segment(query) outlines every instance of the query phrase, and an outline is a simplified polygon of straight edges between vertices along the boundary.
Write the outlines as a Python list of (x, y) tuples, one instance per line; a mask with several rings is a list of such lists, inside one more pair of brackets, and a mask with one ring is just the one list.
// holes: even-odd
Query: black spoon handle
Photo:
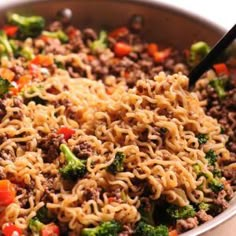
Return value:
[(194, 85), (199, 78), (204, 72), (210, 68), (216, 59), (232, 42), (236, 37), (236, 24), (220, 39), (206, 56), (197, 66), (193, 68), (189, 75), (190, 82), (190, 86)]

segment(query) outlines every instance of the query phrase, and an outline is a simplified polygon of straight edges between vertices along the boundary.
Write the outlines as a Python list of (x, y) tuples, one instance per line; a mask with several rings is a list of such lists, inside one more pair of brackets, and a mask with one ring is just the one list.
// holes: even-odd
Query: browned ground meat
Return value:
[(4, 102), (1, 98), (0, 101), (0, 122), (2, 119), (6, 114), (6, 106), (5, 108)]
[(199, 221), (203, 223), (208, 221), (212, 219), (213, 219), (213, 217), (205, 212), (204, 210), (200, 210), (196, 213), (196, 217), (197, 217)]
[(194, 217), (190, 218), (177, 220), (176, 224), (176, 228), (179, 233), (181, 233), (194, 228), (197, 227), (199, 222), (198, 223), (197, 217)]
[(39, 141), (38, 147), (42, 149), (43, 154), (43, 158), (45, 162), (51, 162), (59, 156), (60, 150), (59, 148), (60, 144), (64, 143), (64, 137), (62, 134), (52, 133), (48, 135), (40, 140)]

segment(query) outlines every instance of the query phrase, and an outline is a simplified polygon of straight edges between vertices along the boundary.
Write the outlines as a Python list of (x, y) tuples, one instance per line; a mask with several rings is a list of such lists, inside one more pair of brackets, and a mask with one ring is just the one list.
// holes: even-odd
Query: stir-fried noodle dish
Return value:
[(189, 90), (187, 75), (189, 71), (211, 48), (204, 42), (196, 42), (183, 52), (172, 48), (165, 48), (154, 42), (147, 42), (140, 38), (141, 25), (139, 17), (135, 17), (129, 26), (123, 26), (108, 32), (103, 30), (99, 33), (89, 28), (81, 30), (73, 26), (64, 25), (57, 21), (45, 26), (45, 20), (39, 16), (26, 17), (16, 14), (9, 14), (7, 23), (0, 31), (0, 54), (1, 58), (0, 77), (0, 233), (6, 236), (35, 235), (129, 236), (175, 236), (210, 220), (228, 207), (234, 193), (236, 165), (235, 159), (236, 101), (235, 92), (234, 59), (217, 63), (203, 77), (197, 84), (193, 92)]

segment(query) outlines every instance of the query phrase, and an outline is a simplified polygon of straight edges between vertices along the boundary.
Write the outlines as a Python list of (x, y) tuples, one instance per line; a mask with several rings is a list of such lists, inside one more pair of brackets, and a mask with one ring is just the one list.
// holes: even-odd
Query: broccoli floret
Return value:
[(222, 173), (221, 170), (217, 169), (214, 169), (212, 172), (215, 178), (216, 177), (221, 178), (222, 177)]
[(152, 201), (150, 202), (150, 206), (148, 205), (147, 207), (145, 204), (141, 204), (140, 209), (139, 207), (139, 211), (141, 215), (141, 220), (146, 223), (153, 226), (155, 225), (154, 216), (153, 218), (155, 207), (155, 203), (156, 202)]
[(80, 160), (74, 155), (66, 144), (61, 144), (60, 147), (61, 152), (64, 154), (67, 164), (62, 168), (61, 167), (60, 172), (63, 178), (72, 180), (76, 180), (77, 178), (81, 178), (86, 174), (87, 170), (86, 166), (86, 162), (82, 160)]
[(185, 219), (190, 217), (194, 217), (196, 213), (193, 207), (194, 206), (189, 205), (182, 207), (174, 205), (171, 205), (167, 207), (166, 212), (170, 218), (171, 216), (171, 218), (176, 220), (179, 219)]
[(221, 78), (218, 78), (211, 80), (209, 83), (210, 86), (212, 86), (220, 99), (223, 99), (226, 95), (225, 87), (227, 82), (225, 79)]
[(7, 80), (0, 77), (0, 97), (7, 93), (8, 93), (10, 87), (12, 87), (10, 82)]
[[(207, 178), (208, 185), (212, 190), (212, 191), (216, 193), (224, 189), (224, 186), (219, 179), (215, 178), (211, 175), (208, 173), (206, 173), (202, 172), (202, 170), (199, 164), (195, 164), (193, 165), (193, 169), (199, 178), (199, 176), (205, 176), (206, 180)], [(214, 175), (214, 171), (213, 170), (213, 174), (215, 177), (219, 177)]]
[(210, 210), (211, 206), (211, 204), (203, 202), (201, 202), (198, 206), (199, 209), (202, 210), (206, 211), (207, 212)]
[(205, 157), (208, 161), (209, 164), (214, 166), (217, 159), (217, 156), (215, 152), (211, 149), (206, 153)]
[(19, 14), (14, 13), (8, 15), (8, 22), (11, 24), (18, 26), (19, 28), (20, 35), (19, 36), (23, 38), (31, 37), (35, 37), (39, 35), (41, 33), (45, 26), (45, 21), (43, 17), (39, 16), (30, 16), (28, 17), (19, 15)]
[(42, 35), (44, 35), (51, 38), (55, 38), (59, 39), (62, 43), (64, 43), (68, 42), (68, 36), (61, 30), (60, 30), (53, 32), (48, 31), (44, 31), (43, 30)]
[(114, 221), (107, 221), (102, 223), (96, 227), (94, 228), (84, 228), (81, 232), (81, 236), (114, 236), (118, 235), (118, 234), (122, 229), (121, 225), (118, 222)]
[(28, 225), (29, 229), (33, 232), (32, 233), (36, 234), (40, 234), (39, 233), (45, 225), (46, 224), (44, 224), (36, 217), (34, 217), (30, 219)]
[(23, 47), (22, 50), (19, 51), (19, 55), (23, 57), (28, 60), (32, 60), (35, 56), (32, 48), (28, 47)]
[(3, 30), (0, 30), (0, 55), (3, 56), (12, 56), (13, 54), (13, 50), (9, 40), (8, 39), (7, 35), (6, 34)]
[(199, 144), (204, 144), (208, 141), (208, 137), (207, 134), (204, 134), (200, 133), (195, 136), (199, 139), (198, 140)]
[(163, 225), (155, 226), (150, 225), (142, 221), (140, 221), (137, 226), (134, 233), (134, 236), (168, 236), (168, 229), (167, 227)]
[(213, 192), (217, 193), (222, 190), (224, 189), (224, 185), (220, 182), (221, 181), (215, 178), (210, 178), (208, 184), (209, 186)]
[(200, 41), (193, 44), (192, 45), (190, 49), (190, 56), (188, 62), (190, 66), (194, 67), (196, 65), (209, 53), (210, 49), (209, 45), (207, 43)]
[(115, 155), (114, 161), (111, 163), (112, 164), (108, 166), (106, 170), (112, 174), (116, 174), (118, 172), (122, 172), (124, 169), (123, 162), (124, 164), (125, 154), (122, 152), (117, 152)]
[(53, 220), (53, 216), (52, 215), (48, 210), (46, 206), (42, 206), (37, 212), (36, 216), (30, 219), (29, 222), (28, 226), (30, 230), (34, 233), (36, 234), (34, 235), (39, 235), (39, 233), (43, 228), (44, 227)]
[(93, 41), (90, 45), (90, 49), (94, 52), (101, 51), (107, 48), (107, 33), (105, 31), (101, 31), (97, 40)]

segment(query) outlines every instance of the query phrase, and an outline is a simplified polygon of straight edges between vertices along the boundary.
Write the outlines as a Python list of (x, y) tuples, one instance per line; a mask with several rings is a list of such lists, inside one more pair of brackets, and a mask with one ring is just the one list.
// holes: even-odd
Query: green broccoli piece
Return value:
[(167, 227), (163, 225), (155, 226), (150, 225), (142, 221), (140, 221), (137, 226), (134, 233), (134, 236), (168, 236), (168, 229)]
[(194, 206), (189, 205), (182, 207), (174, 205), (171, 205), (167, 207), (166, 212), (169, 217), (176, 220), (179, 219), (185, 219), (190, 217), (194, 217), (196, 213), (193, 207)]
[(32, 48), (28, 47), (23, 47), (22, 50), (19, 51), (19, 55), (23, 57), (28, 60), (32, 60), (35, 56)]
[(48, 31), (44, 31), (43, 30), (42, 35), (52, 38), (56, 38), (58, 39), (63, 43), (69, 42), (68, 41), (68, 36), (61, 30), (60, 30), (53, 32)]
[(211, 204), (203, 202), (201, 202), (198, 206), (199, 210), (203, 210), (207, 212), (208, 211), (210, 210), (211, 206)]
[(217, 169), (214, 169), (212, 172), (214, 177), (222, 178), (220, 177), (222, 177), (222, 173), (221, 170)]
[(3, 56), (13, 56), (13, 50), (9, 40), (8, 39), (8, 38), (6, 34), (3, 30), (0, 30), (0, 55)]
[(210, 49), (209, 45), (206, 42), (200, 41), (191, 45), (190, 51), (190, 55), (188, 59), (188, 62), (191, 67), (194, 67), (196, 65), (209, 53)]
[(207, 134), (204, 134), (200, 133), (195, 136), (199, 139), (198, 140), (199, 144), (204, 144), (208, 141), (208, 137)]
[(77, 178), (81, 178), (86, 174), (87, 170), (86, 165), (86, 161), (80, 160), (74, 155), (66, 144), (61, 144), (60, 147), (61, 152), (64, 154), (67, 163), (62, 169), (61, 167), (60, 172), (63, 178), (72, 180), (76, 180)]
[(44, 224), (36, 217), (34, 217), (30, 219), (28, 225), (29, 228), (32, 232), (33, 233), (37, 235), (39, 235), (40, 231), (42, 230), (45, 225), (46, 224)]
[(0, 77), (0, 97), (7, 93), (8, 93), (10, 87), (12, 87), (11, 83), (7, 80)]
[(107, 48), (107, 33), (105, 31), (101, 31), (97, 40), (93, 41), (90, 45), (90, 48), (94, 53), (98, 51), (101, 51)]
[(217, 158), (217, 156), (215, 152), (213, 152), (215, 151), (211, 149), (206, 153), (205, 157), (208, 161), (209, 164), (213, 166), (215, 165)]
[(208, 185), (211, 189), (213, 192), (217, 193), (224, 189), (224, 185), (220, 182), (220, 180), (213, 178), (211, 178), (210, 180), (209, 178)]
[(18, 26), (19, 28), (20, 35), (19, 35), (21, 38), (34, 37), (38, 36), (41, 33), (45, 26), (45, 21), (43, 17), (39, 16), (32, 16), (26, 17), (28, 16), (22, 16), (16, 13), (14, 13), (8, 15), (8, 22), (11, 24)]
[(94, 228), (84, 228), (81, 232), (81, 236), (117, 236), (122, 229), (121, 225), (118, 222), (114, 221), (107, 221), (102, 223), (96, 227)]
[(112, 174), (114, 174), (114, 175), (118, 172), (122, 172), (124, 169), (123, 162), (124, 164), (125, 154), (122, 152), (117, 152), (115, 155), (114, 161), (105, 169)]
[(141, 220), (146, 223), (153, 226), (155, 225), (154, 217), (153, 217), (155, 209), (155, 205), (156, 205), (154, 201), (151, 201), (150, 204), (150, 206), (145, 206), (145, 204), (141, 204), (140, 209), (139, 207), (139, 211), (141, 215)]
[(209, 85), (213, 87), (219, 98), (222, 99), (226, 96), (226, 92), (225, 89), (227, 81), (225, 79), (219, 78), (218, 78), (211, 80), (209, 83)]
[[(209, 188), (211, 188), (213, 192), (217, 193), (218, 192), (224, 189), (224, 185), (222, 184), (220, 180), (213, 177), (208, 173), (207, 173), (202, 172), (202, 170), (199, 164), (194, 164), (193, 167), (193, 169), (199, 178), (201, 176), (205, 176), (205, 177), (207, 180)], [(217, 172), (218, 176), (219, 175), (221, 174)], [(214, 170), (213, 173), (214, 177), (215, 176), (214, 174)], [(217, 174), (216, 177), (218, 177)]]

